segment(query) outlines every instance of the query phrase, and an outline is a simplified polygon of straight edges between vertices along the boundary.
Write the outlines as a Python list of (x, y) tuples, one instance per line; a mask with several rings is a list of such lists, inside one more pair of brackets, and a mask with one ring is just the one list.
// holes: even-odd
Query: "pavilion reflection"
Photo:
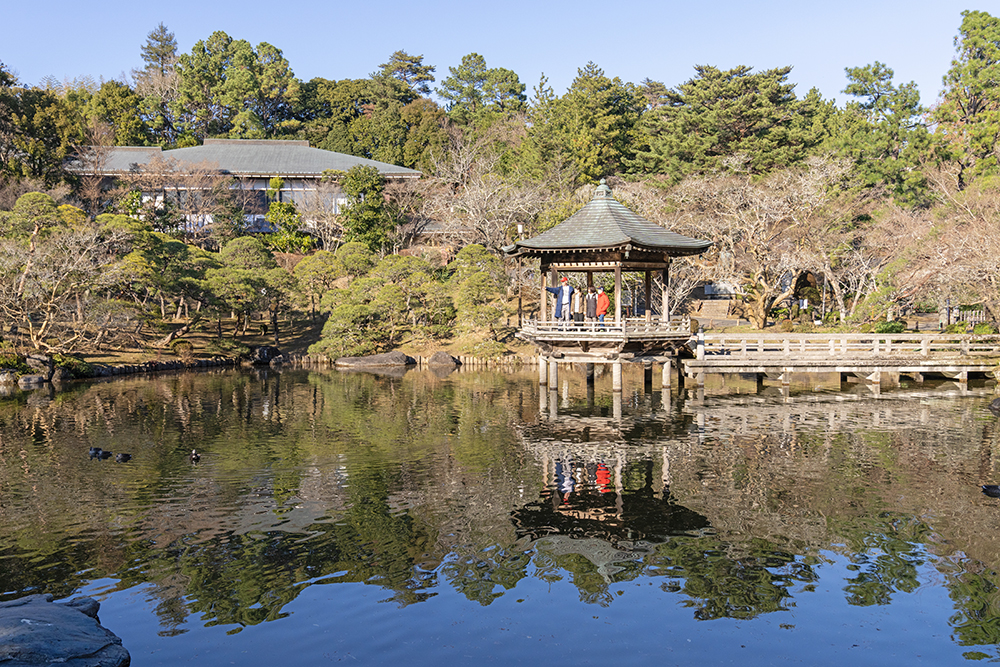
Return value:
[(511, 519), (519, 538), (531, 540), (539, 551), (555, 556), (573, 553), (587, 558), (607, 580), (620, 569), (620, 563), (639, 559), (673, 536), (697, 534), (711, 526), (704, 516), (677, 503), (670, 492), (671, 441), (675, 442), (694, 426), (686, 416), (638, 412), (623, 419), (614, 407), (606, 417), (607, 406), (592, 406), (574, 414), (562, 414), (520, 427), (522, 442), (540, 464), (545, 489), (539, 499), (513, 510)]

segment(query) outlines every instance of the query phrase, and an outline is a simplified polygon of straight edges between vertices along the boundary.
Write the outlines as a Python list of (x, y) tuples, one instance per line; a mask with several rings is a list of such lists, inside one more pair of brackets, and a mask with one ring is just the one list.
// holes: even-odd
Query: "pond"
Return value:
[[(20, 392), (0, 400), (0, 600), (38, 593), (98, 598), (102, 623), (122, 638), (136, 665), (244, 665), (360, 663), (703, 664), (941, 664), (1000, 659), (999, 500), (982, 495), (979, 484), (1000, 482), (997, 418), (987, 409), (994, 388), (947, 384), (872, 393), (863, 385), (823, 391), (770, 388), (748, 394), (644, 387), (642, 372), (625, 374), (625, 393), (615, 401), (607, 375), (588, 388), (583, 373), (564, 369), (554, 392), (538, 386), (536, 373), (409, 371), (397, 377), (327, 371), (265, 369), (169, 374), (76, 385), (62, 392)], [(89, 458), (89, 447), (132, 454), (126, 463)]]

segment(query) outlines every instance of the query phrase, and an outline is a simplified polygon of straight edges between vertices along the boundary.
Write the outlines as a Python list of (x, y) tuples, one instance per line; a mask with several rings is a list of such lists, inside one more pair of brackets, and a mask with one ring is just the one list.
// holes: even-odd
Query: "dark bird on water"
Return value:
[(99, 455), (98, 453), (98, 458), (103, 460), (106, 459), (110, 458), (114, 455), (112, 451), (106, 450), (100, 450)]
[(189, 457), (191, 462), (197, 462), (200, 460), (200, 456), (197, 452), (196, 450), (192, 450), (190, 455)]
[(1000, 498), (1000, 485), (982, 485), (982, 490), (985, 495), (996, 498)]
[(98, 447), (90, 447), (89, 452), (89, 457), (92, 459), (96, 458), (100, 458), (101, 452), (102, 454), (102, 449)]
[(128, 462), (132, 458), (131, 454), (127, 453), (120, 453), (116, 455), (116, 462), (121, 463)]

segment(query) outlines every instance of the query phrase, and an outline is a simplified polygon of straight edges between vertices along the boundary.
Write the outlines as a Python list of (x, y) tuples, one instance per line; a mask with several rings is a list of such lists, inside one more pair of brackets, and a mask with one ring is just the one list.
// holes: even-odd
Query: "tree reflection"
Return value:
[[(929, 567), (941, 573), (955, 606), (951, 621), (956, 640), (971, 647), (1000, 645), (1000, 596), (993, 564), (1000, 561), (1000, 540), (992, 541), (995, 507), (967, 492), (969, 478), (993, 476), (996, 427), (963, 406), (921, 416), (896, 407), (892, 417), (908, 426), (892, 431), (857, 427), (885, 420), (882, 404), (833, 407), (728, 403), (717, 410), (675, 401), (672, 414), (635, 412), (618, 421), (595, 409), (557, 418), (539, 414), (534, 374), (454, 373), (443, 379), (422, 371), (395, 376), (270, 371), (187, 374), (82, 386), (54, 395), (23, 395), (0, 402), (0, 596), (7, 599), (39, 591), (66, 597), (95, 579), (114, 578), (117, 591), (145, 585), (165, 635), (182, 633), (193, 616), (201, 623), (239, 629), (286, 616), (288, 604), (309, 586), (350, 582), (377, 586), (398, 606), (420, 603), (447, 589), (486, 607), (528, 580), (573, 585), (584, 604), (616, 605), (620, 583), (650, 580), (691, 609), (695, 619), (748, 619), (793, 608), (796, 598), (809, 595), (833, 553), (849, 561), (849, 575), (838, 584), (850, 606), (886, 605), (926, 584)], [(88, 460), (89, 445), (134, 454), (128, 465)], [(204, 455), (196, 466), (185, 457), (195, 447)]]

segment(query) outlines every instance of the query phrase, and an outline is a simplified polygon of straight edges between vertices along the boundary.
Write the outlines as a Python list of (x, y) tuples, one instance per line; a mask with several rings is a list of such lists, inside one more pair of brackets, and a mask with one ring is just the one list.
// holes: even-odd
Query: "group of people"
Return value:
[(555, 319), (595, 322), (603, 322), (610, 306), (610, 299), (601, 287), (589, 286), (585, 294), (570, 285), (567, 277), (561, 277), (560, 287), (546, 287), (547, 291), (556, 295)]

